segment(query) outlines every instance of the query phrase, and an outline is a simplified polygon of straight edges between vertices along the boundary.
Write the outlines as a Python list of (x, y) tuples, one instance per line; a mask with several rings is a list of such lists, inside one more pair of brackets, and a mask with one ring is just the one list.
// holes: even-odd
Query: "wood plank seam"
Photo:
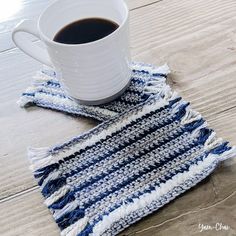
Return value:
[(130, 11), (132, 11), (146, 7), (156, 4), (159, 2), (165, 1), (163, 0), (157, 0), (157, 1), (150, 3), (140, 6), (130, 9)]
[(0, 199), (0, 204), (10, 201), (13, 199), (23, 195), (25, 195), (30, 192), (35, 191), (33, 190), (39, 189), (38, 185), (35, 185), (31, 187), (22, 191), (16, 193), (4, 198)]

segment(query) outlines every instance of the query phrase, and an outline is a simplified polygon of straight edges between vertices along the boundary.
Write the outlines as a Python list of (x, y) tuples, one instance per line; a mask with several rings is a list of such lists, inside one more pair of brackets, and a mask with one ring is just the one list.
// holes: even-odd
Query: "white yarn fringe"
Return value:
[[(33, 76), (33, 80), (30, 87), (26, 89), (25, 93), (29, 93), (36, 94), (37, 92), (37, 88), (40, 84), (41, 86), (46, 80), (47, 82), (50, 77), (45, 74), (44, 75), (41, 71), (37, 71), (35, 76)], [(33, 103), (35, 101), (35, 97), (33, 96), (28, 96), (24, 95), (26, 96), (21, 96), (19, 100), (17, 102), (18, 105), (23, 108), (24, 107), (28, 105), (29, 103)]]
[(61, 232), (61, 236), (77, 236), (86, 226), (88, 222), (88, 218), (86, 217), (85, 217), (81, 219), (72, 225), (71, 225), (65, 229)]
[(46, 199), (44, 203), (45, 203), (45, 205), (49, 206), (56, 202), (58, 200), (62, 197), (64, 196), (70, 191), (70, 187), (66, 185), (65, 185), (57, 191), (52, 194), (51, 196)]
[(28, 150), (28, 156), (30, 163), (31, 163), (30, 168), (32, 171), (35, 171), (46, 166), (50, 164), (50, 162), (52, 159), (51, 154), (49, 152), (49, 148), (47, 147), (39, 148), (35, 148), (29, 147)]
[(236, 153), (236, 148), (234, 145), (230, 150), (225, 152), (221, 154), (219, 158), (220, 158), (221, 161), (224, 161), (229, 159), (233, 159), (233, 157), (235, 161)]
[[(34, 96), (21, 96), (19, 100), (18, 99), (17, 103), (20, 107), (24, 107), (28, 105), (27, 104), (34, 102), (34, 98), (35, 100)], [(37, 92), (37, 88), (36, 87), (32, 85), (31, 87), (27, 88), (26, 93), (30, 93), (35, 94)]]
[(171, 72), (169, 67), (166, 63), (162, 66), (158, 67), (154, 67), (154, 66), (150, 64), (151, 65), (144, 64), (137, 62), (133, 62), (132, 65), (132, 69), (136, 70), (140, 70), (140, 68), (145, 71), (149, 72), (151, 74), (166, 74), (166, 75), (170, 73)]
[(28, 104), (34, 102), (34, 98), (29, 96), (25, 97), (27, 96), (21, 96), (19, 100), (16, 102), (18, 106), (20, 106), (22, 108), (26, 107)]
[(157, 68), (152, 69), (150, 72), (153, 74), (159, 73), (160, 74), (164, 74), (169, 75), (167, 74), (171, 73), (171, 71), (167, 63), (164, 64), (164, 65)]
[(181, 122), (182, 125), (188, 124), (193, 122), (197, 120), (200, 120), (202, 117), (199, 112), (197, 112), (193, 110), (188, 106), (186, 109), (186, 113), (182, 119)]
[(204, 149), (207, 151), (208, 151), (218, 146), (224, 142), (222, 138), (218, 138), (217, 139), (216, 134), (215, 132), (211, 132), (213, 133), (209, 136), (204, 145)]
[(47, 178), (45, 178), (41, 186), (40, 187), (42, 190), (48, 182), (56, 179), (60, 176), (60, 171), (54, 171), (50, 173)]

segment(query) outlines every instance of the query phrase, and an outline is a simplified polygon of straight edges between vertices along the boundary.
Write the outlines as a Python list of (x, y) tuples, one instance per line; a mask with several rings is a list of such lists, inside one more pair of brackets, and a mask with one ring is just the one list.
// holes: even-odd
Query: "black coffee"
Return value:
[(98, 18), (89, 18), (85, 19), (79, 20), (68, 25), (61, 29), (55, 36), (53, 40), (60, 43), (69, 44), (82, 44), (92, 42), (103, 38), (115, 31), (119, 26), (118, 24), (112, 21), (106, 19)]

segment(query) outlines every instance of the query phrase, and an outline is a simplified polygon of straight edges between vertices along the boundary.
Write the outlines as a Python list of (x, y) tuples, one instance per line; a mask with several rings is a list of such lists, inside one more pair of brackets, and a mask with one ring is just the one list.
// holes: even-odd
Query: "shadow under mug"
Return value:
[[(54, 69), (61, 84), (69, 96), (79, 101), (80, 103), (88, 105), (96, 105), (105, 103), (113, 100), (122, 94), (129, 83), (131, 75), (130, 61), (129, 40), (129, 12), (126, 3), (122, 0), (85, 0), (58, 0), (48, 7), (40, 16), (37, 22), (29, 20), (24, 20), (17, 25), (13, 31), (12, 38), (16, 45), (23, 51), (30, 56), (44, 64)], [(99, 40), (83, 44), (64, 44), (52, 41), (57, 32), (67, 25), (80, 19), (91, 18), (103, 18), (116, 22), (119, 26), (116, 30), (107, 36)], [(45, 44), (46, 48), (42, 48), (28, 39), (24, 33), (28, 33), (33, 35), (39, 39)]]

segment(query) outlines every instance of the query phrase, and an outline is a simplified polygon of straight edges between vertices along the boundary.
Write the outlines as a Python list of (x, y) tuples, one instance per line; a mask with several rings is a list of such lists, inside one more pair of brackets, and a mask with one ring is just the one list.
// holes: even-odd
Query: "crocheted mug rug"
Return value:
[(50, 210), (61, 231), (61, 236), (101, 236), (116, 235), (124, 229), (147, 215), (157, 210), (207, 177), (217, 166), (220, 162), (234, 156), (236, 152), (236, 147), (230, 147), (228, 143), (217, 137), (215, 132), (207, 126), (206, 122), (199, 113), (191, 109), (189, 103), (185, 101), (165, 83), (158, 83), (159, 76), (152, 84), (153, 93), (145, 101), (118, 115), (111, 117), (93, 129), (62, 144), (49, 148), (29, 148), (29, 155), (31, 168), (45, 198), (45, 203)]
[(132, 63), (132, 76), (130, 85), (121, 97), (112, 102), (98, 106), (90, 106), (80, 105), (69, 97), (65, 92), (57, 79), (54, 71), (47, 69), (40, 70), (33, 79), (32, 85), (22, 95), (18, 102), (21, 107), (26, 107), (34, 105), (41, 107), (48, 108), (76, 115), (90, 117), (94, 118), (100, 121), (106, 120), (147, 100), (151, 94), (155, 94), (158, 87), (164, 85), (167, 75), (170, 71), (167, 65), (164, 65), (160, 67), (156, 67), (152, 65), (141, 63)]

